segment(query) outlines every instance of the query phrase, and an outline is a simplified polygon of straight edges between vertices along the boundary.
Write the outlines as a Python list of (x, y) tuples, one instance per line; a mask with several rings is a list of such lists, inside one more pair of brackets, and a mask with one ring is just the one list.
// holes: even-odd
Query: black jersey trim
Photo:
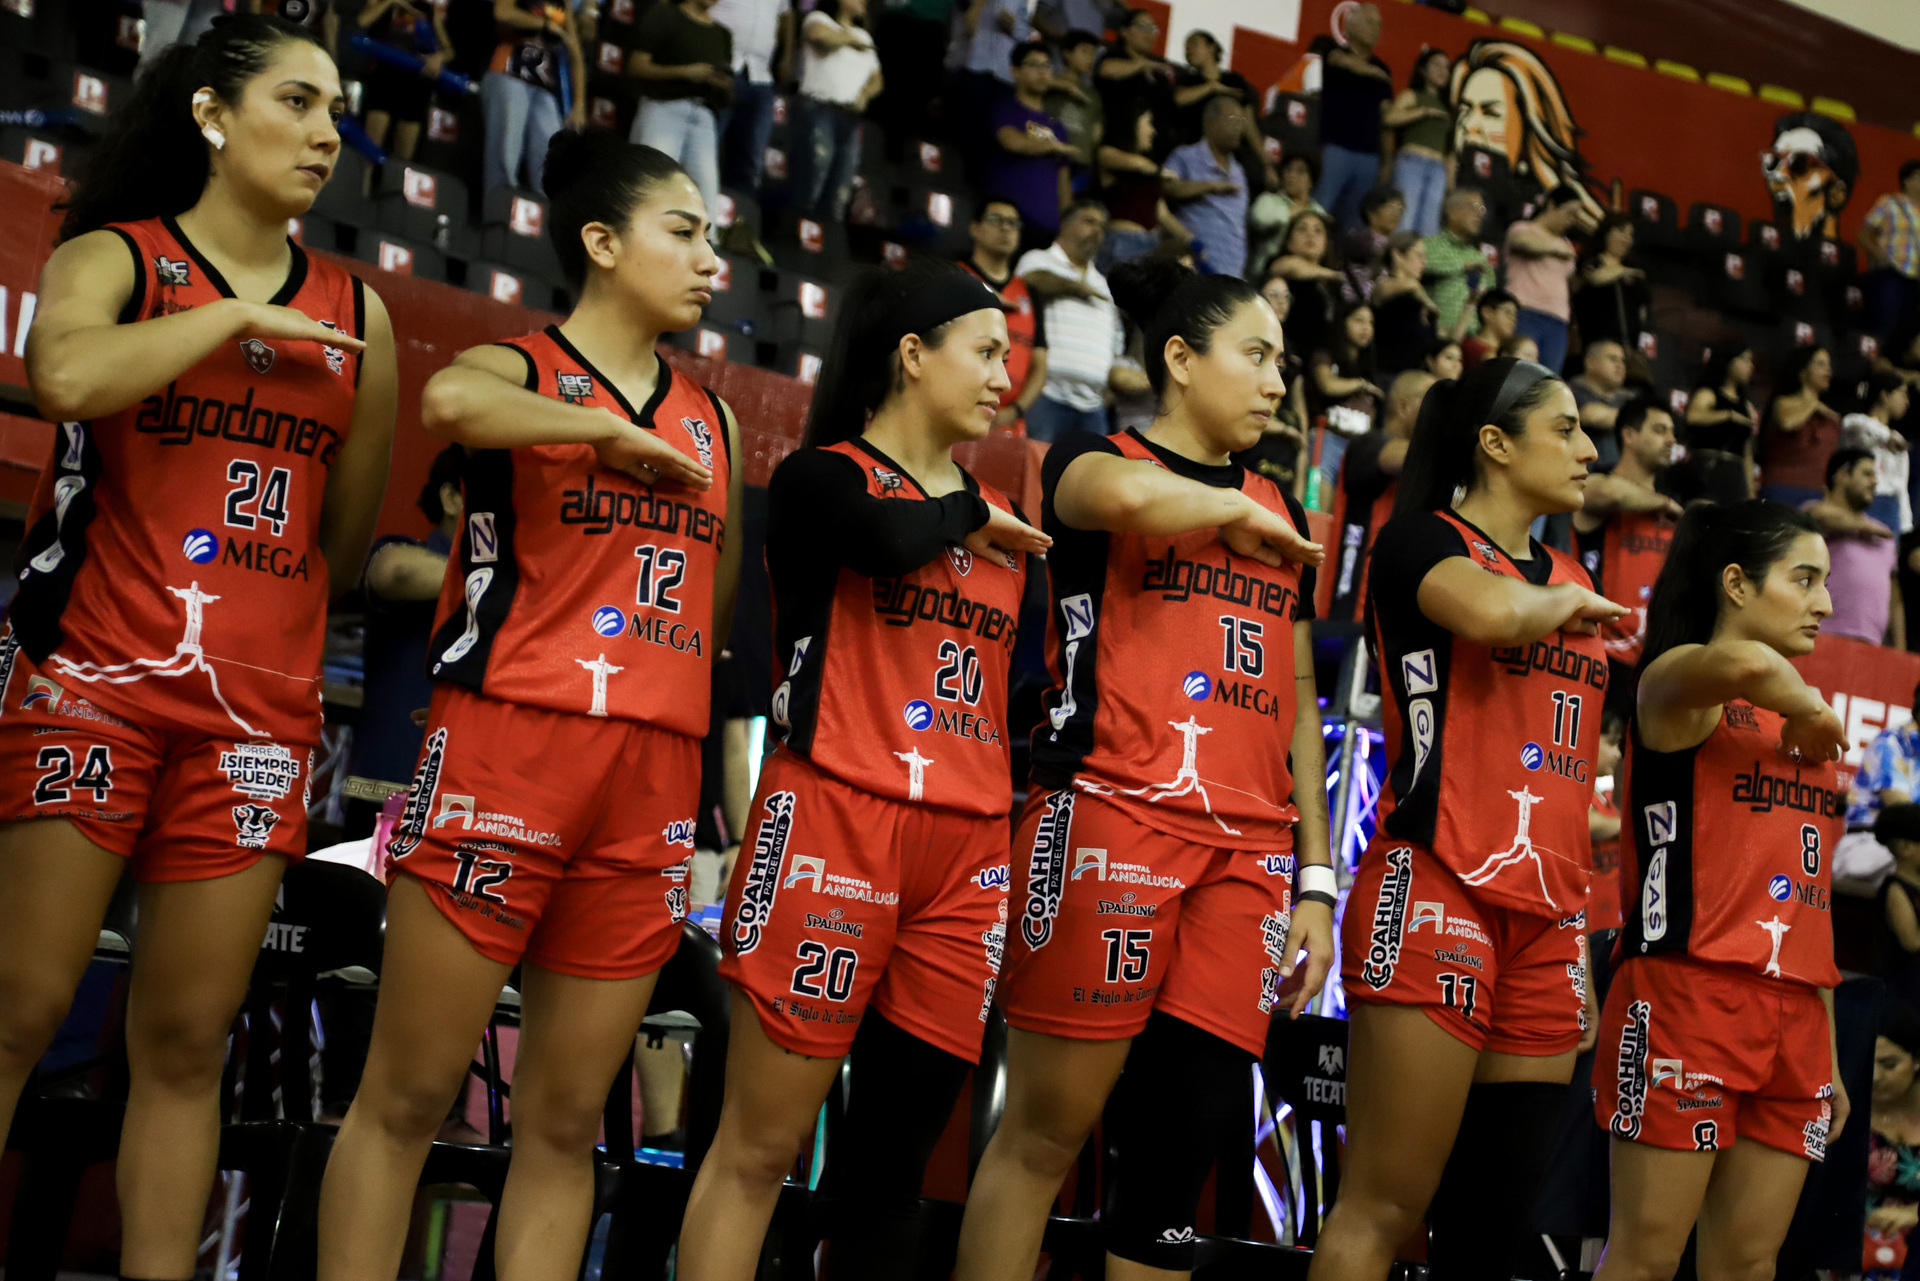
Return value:
[[(469, 450), (464, 472), (465, 514), (458, 544), (464, 599), (434, 635), (428, 650), (428, 676), (482, 692), (493, 643), (510, 615), (518, 587), (513, 457), (510, 449)], [(477, 518), (491, 514), (494, 539), (492, 548), (476, 548), (473, 535)], [(485, 571), (477, 599), (464, 596), (480, 571)]]
[[(917, 478), (882, 451), (861, 437), (856, 437), (845, 442), (878, 460), (888, 469), (913, 485), (920, 499), (931, 500), (931, 496)], [(970, 492), (978, 494), (978, 486), (967, 471), (956, 462), (955, 466), (959, 469)]]
[(1243, 489), (1247, 469), (1230, 458), (1227, 464), (1219, 466), (1202, 463), (1174, 452), (1149, 440), (1136, 428), (1129, 428), (1126, 434), (1152, 453), (1154, 459), (1176, 475), (1220, 489)]
[(117, 318), (117, 323), (124, 325), (139, 321), (146, 299), (149, 266), (140, 247), (131, 234), (121, 228), (110, 226), (104, 229), (120, 237), (128, 249), (132, 257), (135, 273), (133, 289)]
[[(202, 271), (208, 281), (226, 298), (236, 298), (236, 294), (224, 277), (202, 253), (180, 226), (174, 215), (163, 215), (161, 221), (167, 230)], [(267, 305), (287, 306), (304, 285), (309, 271), (308, 256), (300, 245), (288, 236), (287, 243), (292, 255), (287, 276), (277, 291), (268, 301)]]
[[(91, 422), (61, 423), (55, 433), (51, 468), (54, 473), (54, 504), (33, 524), (16, 553), (15, 567), (19, 588), (9, 615), (22, 646), (36, 664), (44, 663), (65, 639), (60, 620), (69, 601), (74, 582), (88, 557), (87, 531), (96, 513), (95, 496), (104, 465), (93, 439)], [(51, 565), (36, 566), (34, 561), (53, 555)]]
[(531, 353), (511, 342), (497, 342), (491, 345), (517, 353), (524, 362), (526, 371), (523, 382), (524, 389), (536, 393), (540, 392), (537, 363)]
[[(1637, 716), (1628, 721), (1621, 813), (1623, 852), (1631, 849), (1635, 883), (1622, 885), (1624, 925), (1619, 947), (1622, 958), (1688, 952), (1694, 913), (1693, 837), (1697, 755), (1706, 742), (1677, 752), (1663, 753), (1647, 749), (1639, 738)], [(1647, 919), (1649, 905), (1665, 913), (1665, 921)]]
[[(366, 337), (366, 320), (365, 283), (358, 275), (351, 276), (354, 310), (354, 336), (365, 342)], [(364, 364), (364, 351), (356, 354), (356, 370), (354, 378), (355, 389), (359, 387)]]
[(737, 466), (734, 454), (733, 432), (727, 428), (728, 416), (722, 400), (712, 389), (702, 385), (701, 390), (705, 393), (713, 407), (718, 425), (724, 438), (726, 455), (730, 471)]
[(664, 358), (655, 353), (658, 366), (654, 390), (638, 414), (625, 394), (568, 340), (557, 325), (549, 325), (544, 332), (568, 357), (593, 377), (634, 424), (650, 430), (656, 429), (653, 419), (655, 411), (664, 400), (672, 384), (672, 370)]

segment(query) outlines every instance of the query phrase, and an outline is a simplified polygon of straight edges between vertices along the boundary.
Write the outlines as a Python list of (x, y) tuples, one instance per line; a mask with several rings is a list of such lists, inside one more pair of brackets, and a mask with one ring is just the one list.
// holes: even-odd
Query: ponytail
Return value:
[(1179, 336), (1191, 350), (1204, 356), (1210, 349), (1213, 335), (1241, 305), (1261, 300), (1255, 286), (1235, 276), (1201, 273), (1170, 259), (1150, 254), (1118, 264), (1108, 276), (1109, 291), (1118, 309), (1143, 332), (1143, 367), (1156, 398), (1164, 397), (1168, 376), (1164, 347), (1172, 337)]
[(1476, 478), (1480, 428), (1491, 423), (1511, 437), (1523, 434), (1527, 417), (1562, 380), (1541, 364), (1509, 357), (1485, 360), (1461, 379), (1437, 382), (1425, 395), (1397, 488), (1394, 516), (1449, 509), (1457, 490), (1470, 487)]
[(1801, 535), (1819, 532), (1811, 515), (1770, 500), (1751, 499), (1725, 505), (1702, 501), (1688, 508), (1674, 532), (1671, 547), (1650, 596), (1643, 649), (1635, 675), (1635, 689), (1640, 675), (1657, 658), (1674, 647), (1711, 641), (1725, 592), (1720, 579), (1727, 565), (1738, 564), (1747, 578), (1758, 585)]
[(64, 211), (62, 242), (108, 225), (182, 213), (198, 202), (210, 175), (209, 147), (193, 120), (193, 94), (206, 87), (230, 107), (238, 107), (247, 83), (265, 69), (278, 45), (296, 40), (319, 46), (314, 34), (274, 15), (238, 13), (219, 17), (197, 43), (172, 45), (137, 79), (132, 93), (111, 119), (105, 136), (89, 157)]

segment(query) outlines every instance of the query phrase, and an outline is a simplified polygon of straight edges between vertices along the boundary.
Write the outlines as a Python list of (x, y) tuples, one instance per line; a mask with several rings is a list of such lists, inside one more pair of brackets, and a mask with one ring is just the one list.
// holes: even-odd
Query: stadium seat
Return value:
[(72, 176), (67, 140), (61, 135), (45, 130), (9, 127), (0, 130), (0, 160), (57, 175)]
[(1756, 219), (1747, 224), (1746, 251), (1752, 256), (1770, 266), (1780, 257), (1789, 252), (1789, 244), (1777, 225), (1769, 221)]
[(306, 248), (330, 252), (338, 252), (341, 244), (341, 233), (339, 225), (324, 215), (309, 213), (289, 220), (289, 236)]
[(1720, 310), (1758, 316), (1776, 314), (1777, 301), (1768, 284), (1764, 270), (1750, 255), (1732, 247), (1724, 247), (1717, 261), (1718, 270), (1708, 295)]
[(446, 256), (432, 245), (383, 231), (368, 229), (359, 236), (354, 257), (390, 272), (444, 283), (447, 278)]
[[(429, 107), (427, 120), (420, 134), (415, 153), (416, 161), (435, 169), (463, 175), (476, 175), (482, 171), (485, 130), (484, 117), (479, 102), (475, 98), (437, 95)], [(469, 184), (469, 199), (472, 194), (473, 184)]]
[(588, 122), (590, 126), (612, 132), (623, 138), (629, 136), (639, 103), (639, 90), (635, 82), (611, 77), (590, 84), (588, 102)]
[(523, 276), (530, 276), (552, 285), (564, 284), (565, 276), (547, 229), (549, 207), (544, 197), (530, 190), (516, 187), (497, 187), (484, 195), (478, 257), (511, 265)]
[(1647, 250), (1672, 250), (1680, 248), (1684, 241), (1679, 223), (1676, 203), (1670, 196), (1652, 190), (1633, 190), (1628, 197), (1628, 210), (1635, 223), (1636, 247)]
[(891, 214), (893, 226), (903, 239), (923, 247), (952, 246), (964, 239), (975, 212), (974, 199), (971, 192), (926, 184), (916, 184), (897, 191)]
[(381, 230), (433, 244), (451, 255), (466, 258), (475, 256), (480, 249), (469, 222), (469, 205), (465, 182), (455, 175), (415, 162), (391, 161), (380, 170), (375, 196), (376, 224)]
[[(909, 141), (907, 149), (907, 158), (910, 165), (928, 181), (958, 184), (964, 181), (958, 153), (949, 145), (922, 140)], [(862, 147), (877, 146), (877, 130), (869, 126), (862, 126)]]
[(1736, 251), (1739, 243), (1741, 220), (1737, 212), (1723, 205), (1700, 202), (1690, 206), (1687, 213), (1686, 234), (1689, 245), (1705, 256), (1716, 259), (1723, 253)]
[(534, 278), (522, 268), (482, 258), (467, 263), (464, 288), (470, 292), (487, 296), (499, 302), (541, 308), (547, 305), (546, 293), (551, 289), (545, 281)]
[(732, 330), (748, 337), (758, 338), (767, 326), (769, 318), (768, 300), (761, 290), (762, 265), (756, 260), (734, 253), (720, 253), (720, 270), (713, 279), (713, 299), (704, 310), (703, 319), (708, 324)]
[(1281, 93), (1274, 96), (1260, 122), (1261, 132), (1280, 141), (1283, 155), (1302, 153), (1317, 154), (1319, 147), (1319, 121), (1320, 103), (1318, 97), (1299, 94)]
[(768, 237), (767, 246), (779, 267), (786, 270), (830, 278), (842, 278), (855, 267), (850, 256), (847, 227), (830, 219), (784, 214), (777, 220), (777, 231)]
[(96, 136), (104, 132), (109, 115), (132, 90), (131, 79), (75, 63), (57, 61), (51, 64), (49, 80), (41, 106), (49, 110), (71, 110), (74, 126), (84, 133)]
[(340, 223), (362, 228), (375, 226), (376, 210), (373, 202), (365, 193), (372, 165), (360, 152), (350, 147), (343, 147), (338, 154), (334, 171), (312, 206), (313, 212), (322, 214)]
[(748, 227), (758, 232), (764, 226), (760, 204), (752, 194), (736, 189), (723, 187), (720, 192), (720, 209), (711, 212), (712, 220), (722, 228), (731, 227), (736, 221), (744, 221)]
[(669, 332), (662, 337), (670, 345), (718, 362), (725, 362), (743, 353), (749, 355), (754, 353), (753, 340), (749, 337), (714, 324), (702, 323), (689, 330)]

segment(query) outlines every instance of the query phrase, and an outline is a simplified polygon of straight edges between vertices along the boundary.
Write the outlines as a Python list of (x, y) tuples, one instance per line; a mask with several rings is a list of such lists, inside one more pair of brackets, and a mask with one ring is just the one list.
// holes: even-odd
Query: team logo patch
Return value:
[(744, 955), (758, 948), (779, 888), (779, 877), (792, 827), (796, 796), (794, 792), (784, 791), (768, 795), (763, 802), (765, 814), (756, 831), (752, 858), (744, 882), (740, 901), (735, 913), (732, 937), (736, 955)]
[(233, 750), (220, 752), (218, 767), (228, 778), (232, 789), (255, 801), (281, 800), (288, 795), (295, 781), (301, 777), (300, 764), (289, 750), (277, 744), (248, 742), (236, 744)]
[(498, 557), (498, 538), (494, 512), (471, 512), (468, 517), (468, 560), (475, 565), (497, 562)]
[(713, 462), (713, 433), (701, 418), (683, 417), (680, 422), (692, 438), (701, 464), (710, 468)]
[(57, 708), (64, 697), (64, 691), (62, 686), (42, 676), (35, 675), (29, 677), (26, 693), (21, 702), (22, 711), (44, 703), (50, 711)]
[(440, 799), (439, 811), (432, 820), (432, 827), (437, 830), (453, 822), (458, 822), (462, 831), (471, 831), (475, 808), (475, 797), (468, 795), (448, 794)]
[[(323, 345), (322, 350), (323, 357), (330, 373), (338, 375), (343, 373), (344, 361), (346, 353), (343, 349)], [(338, 332), (338, 326), (333, 321), (322, 320), (317, 323), (327, 328)]]
[(206, 564), (215, 559), (219, 552), (218, 538), (208, 530), (196, 528), (188, 531), (183, 540), (181, 553), (190, 561), (197, 564)]
[(591, 618), (592, 629), (598, 634), (604, 637), (618, 636), (627, 626), (627, 616), (619, 609), (612, 606), (602, 606), (595, 610)]
[(1272, 912), (1263, 917), (1260, 924), (1263, 948), (1272, 964), (1262, 969), (1260, 991), (1256, 1004), (1261, 1014), (1270, 1014), (1279, 1002), (1282, 977), (1280, 968), (1289, 958), (1290, 912)]
[(1108, 851), (1100, 848), (1083, 848), (1075, 850), (1074, 863), (1070, 879), (1077, 881), (1084, 876), (1092, 874), (1096, 880), (1104, 882), (1107, 878)]
[(957, 573), (963, 577), (969, 575), (973, 564), (973, 555), (970, 550), (963, 547), (949, 546), (947, 550), (948, 557)]
[(1159, 1243), (1170, 1244), (1179, 1244), (1192, 1243), (1195, 1239), (1194, 1229), (1190, 1226), (1164, 1229), (1158, 1238)]
[(671, 920), (675, 925), (685, 920), (688, 910), (688, 897), (687, 882), (690, 876), (691, 858), (687, 860), (663, 869), (660, 874), (671, 882), (664, 895), (664, 900)]
[(679, 845), (691, 849), (695, 846), (695, 820), (691, 819), (671, 820), (663, 830), (663, 837), (668, 846)]
[(388, 845), (388, 852), (393, 859), (403, 858), (415, 849), (426, 830), (427, 818), (435, 797), (448, 743), (448, 731), (443, 725), (428, 736), (402, 811)]
[(581, 374), (559, 373), (557, 377), (557, 389), (562, 399), (571, 404), (579, 404), (594, 394), (593, 378), (589, 375)]
[(1388, 850), (1386, 854), (1387, 869), (1382, 881), (1372, 921), (1368, 952), (1361, 968), (1361, 979), (1376, 991), (1385, 990), (1392, 981), (1404, 937), (1407, 906), (1411, 884), (1411, 848), (1402, 846)]
[(276, 360), (276, 351), (258, 338), (249, 338), (240, 343), (240, 349), (248, 364), (256, 373), (264, 375), (270, 371)]
[(1270, 876), (1282, 876), (1291, 880), (1294, 872), (1294, 856), (1290, 854), (1268, 854), (1263, 856), (1262, 864), (1264, 872)]
[(236, 825), (236, 842), (240, 848), (261, 849), (267, 845), (272, 831), (279, 820), (278, 813), (268, 806), (252, 803), (233, 807), (232, 812)]
[(1205, 701), (1211, 693), (1213, 683), (1206, 673), (1197, 670), (1189, 672), (1183, 679), (1182, 688), (1184, 695), (1193, 701)]
[(165, 286), (187, 286), (191, 284), (190, 265), (187, 260), (173, 260), (163, 256), (159, 256), (154, 259), (154, 266), (158, 282)]
[(902, 488), (904, 482), (900, 475), (884, 467), (874, 466), (871, 470), (879, 487), (884, 491), (891, 492)]
[(916, 731), (923, 731), (933, 723), (934, 713), (930, 704), (924, 700), (917, 699), (907, 703), (903, 709), (903, 717), (908, 727)]
[(1036, 950), (1046, 945), (1051, 936), (1052, 924), (1060, 905), (1065, 879), (1065, 858), (1070, 839), (1074, 794), (1069, 791), (1057, 791), (1047, 796), (1030, 853), (1027, 880), (1027, 895), (1021, 922), (1022, 936), (1029, 948)]
[(790, 888), (803, 881), (810, 882), (813, 891), (817, 893), (821, 891), (825, 875), (825, 858), (795, 854), (788, 865), (787, 871), (781, 882), (781, 888)]
[(1648, 1054), (1650, 1035), (1650, 1004), (1643, 1000), (1630, 1003), (1618, 1046), (1616, 1070), (1617, 1076), (1615, 1111), (1609, 1125), (1612, 1134), (1625, 1139), (1636, 1139), (1640, 1133), (1648, 1088)]

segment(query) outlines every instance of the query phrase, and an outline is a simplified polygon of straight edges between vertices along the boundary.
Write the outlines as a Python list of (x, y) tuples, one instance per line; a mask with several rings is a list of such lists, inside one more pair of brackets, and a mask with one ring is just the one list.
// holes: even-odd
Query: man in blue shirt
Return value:
[(1243, 275), (1247, 251), (1246, 225), (1249, 197), (1246, 175), (1234, 152), (1246, 126), (1245, 108), (1232, 97), (1214, 96), (1208, 100), (1203, 117), (1203, 140), (1175, 149), (1168, 157), (1165, 168), (1175, 176), (1162, 187), (1179, 220), (1193, 233), (1204, 255), (1204, 269), (1214, 274)]
[[(1871, 827), (1882, 809), (1887, 806), (1920, 800), (1920, 721), (1910, 721), (1883, 731), (1868, 744), (1852, 786), (1847, 821), (1849, 830)], [(1920, 688), (1916, 688), (1914, 698), (1915, 706), (1920, 708)]]

